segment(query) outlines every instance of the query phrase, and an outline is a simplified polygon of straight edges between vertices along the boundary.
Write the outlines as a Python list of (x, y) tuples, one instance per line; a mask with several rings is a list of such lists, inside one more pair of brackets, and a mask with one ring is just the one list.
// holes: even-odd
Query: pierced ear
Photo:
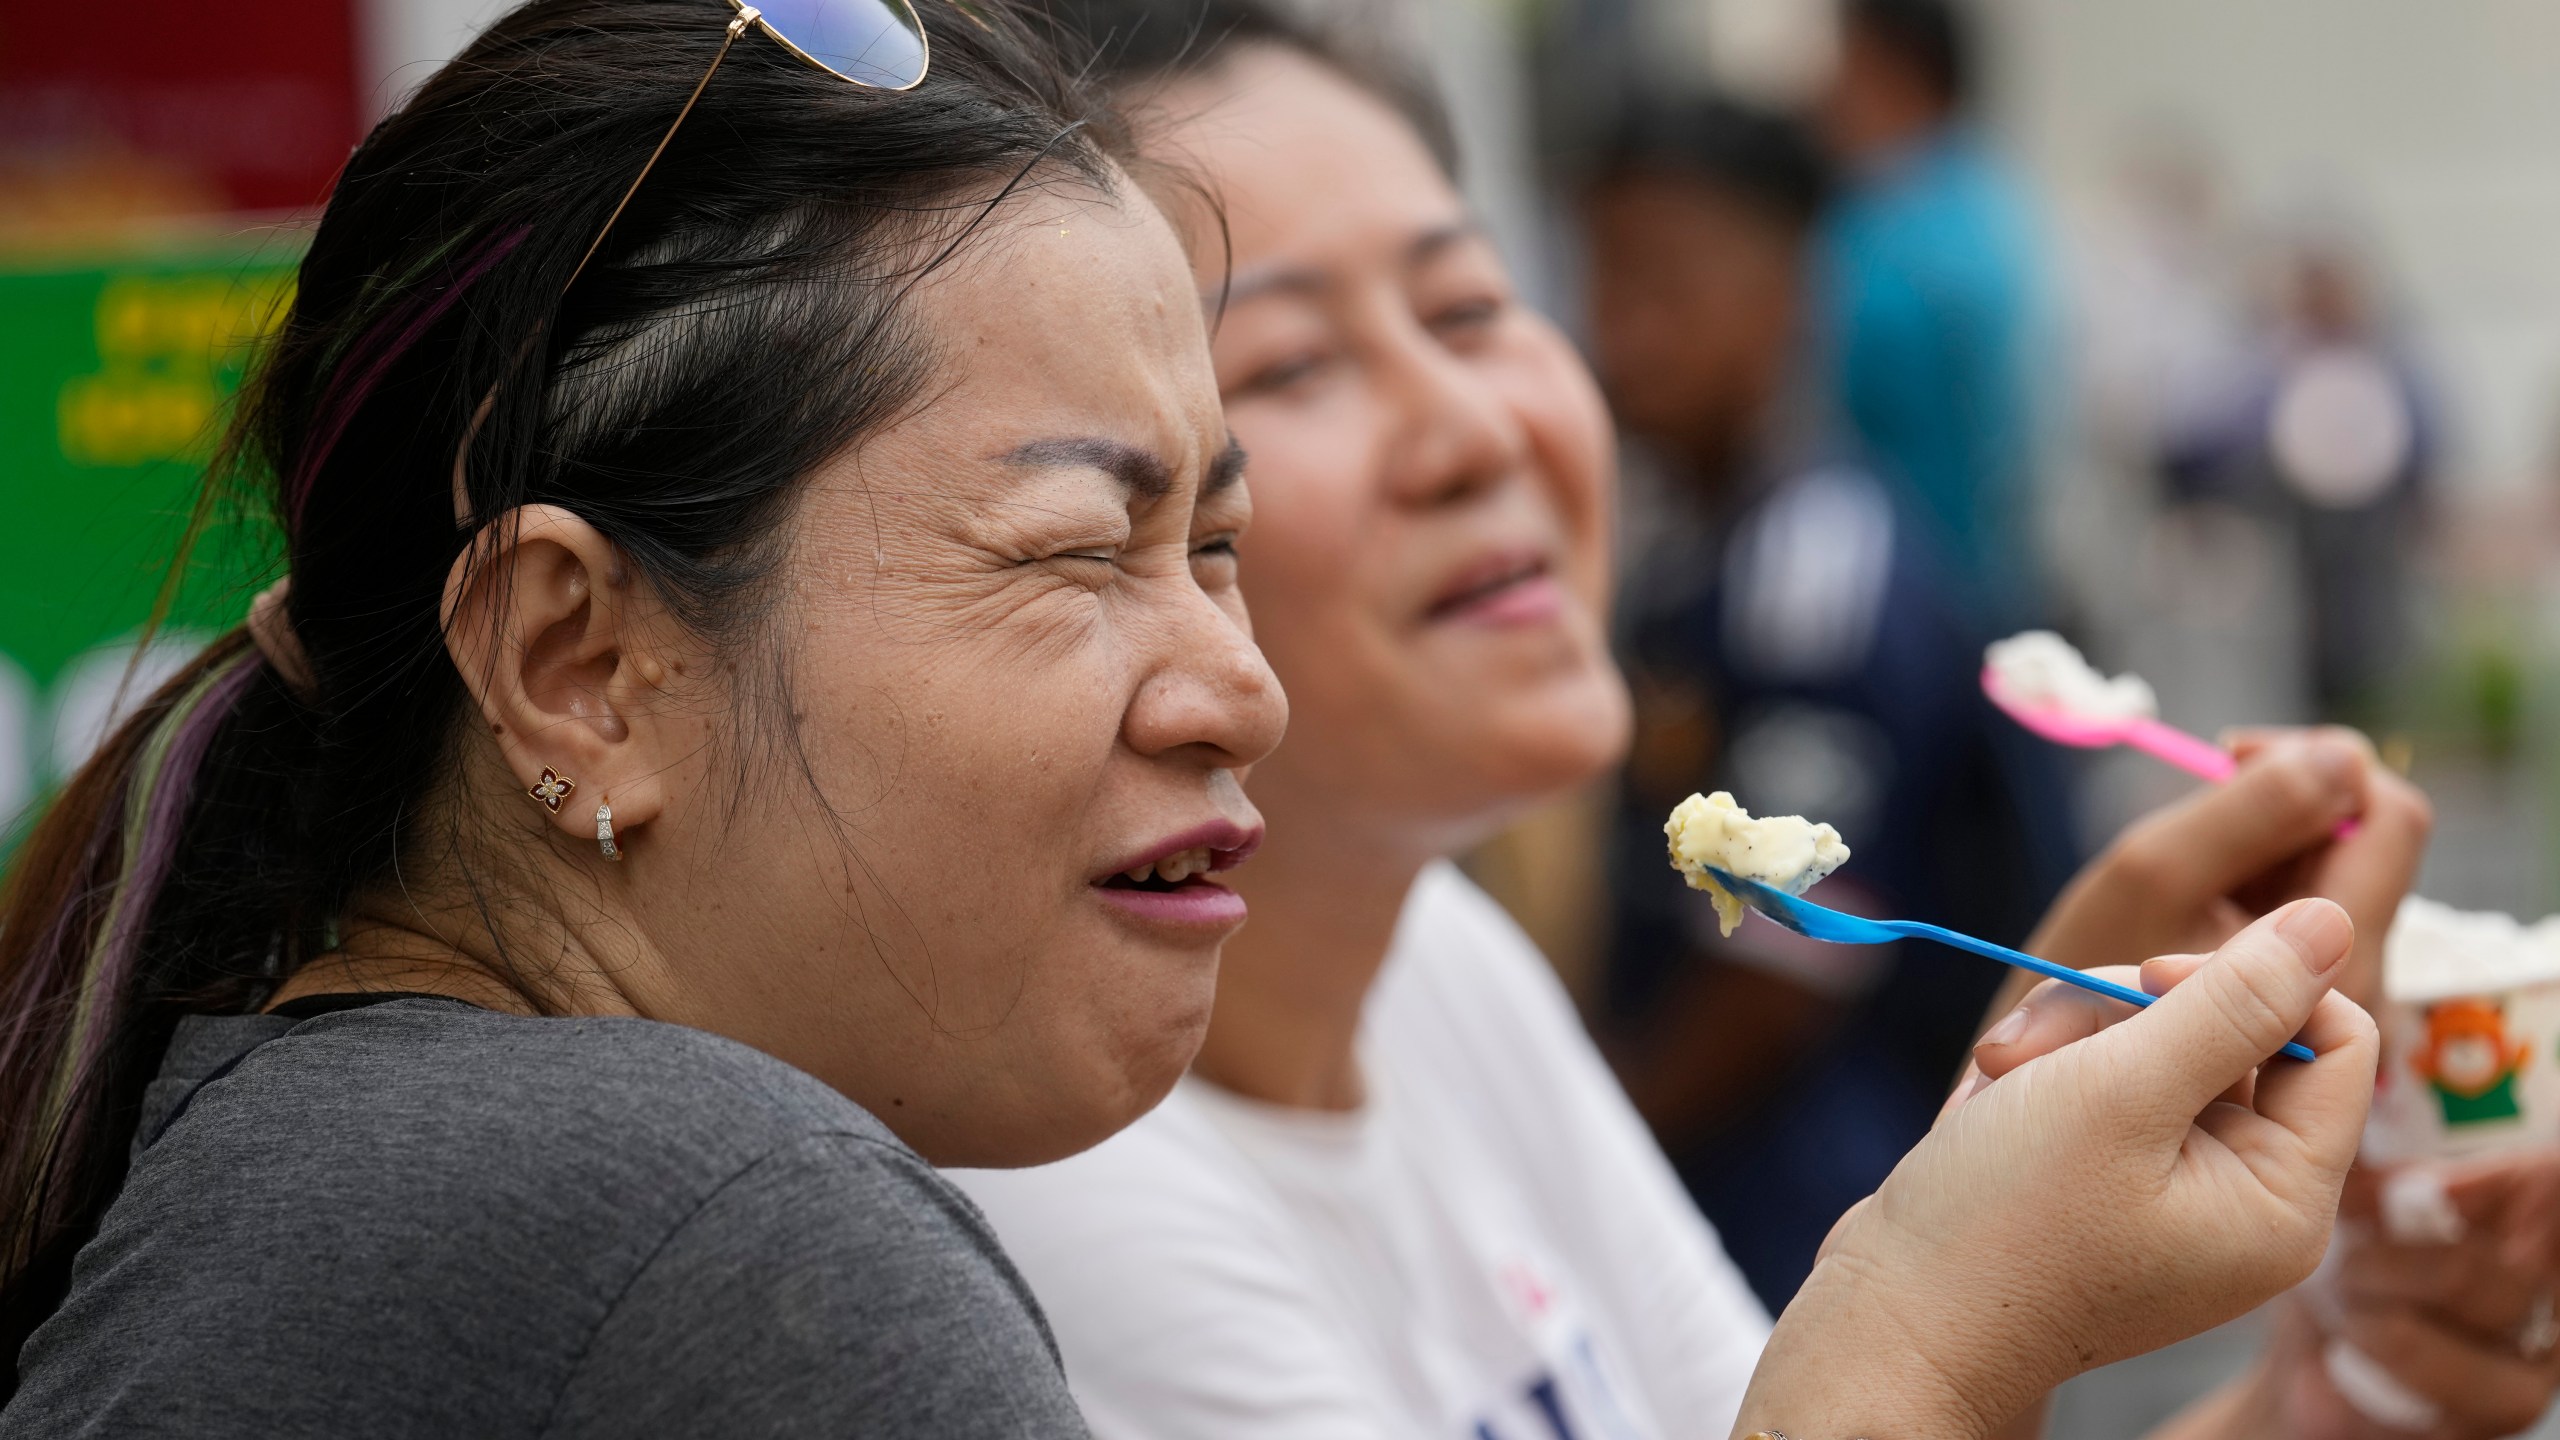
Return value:
[(633, 583), (630, 568), (615, 546), (586, 521), (562, 507), (535, 504), (510, 511), (483, 528), (449, 573), (442, 604), (446, 646), (504, 763), (555, 832), (580, 842), (596, 858), (595, 817), (598, 805), (610, 803), (617, 840), (658, 816), (664, 805), (659, 777), (667, 763), (654, 701), (670, 663), (660, 651), (676, 629), (649, 587)]

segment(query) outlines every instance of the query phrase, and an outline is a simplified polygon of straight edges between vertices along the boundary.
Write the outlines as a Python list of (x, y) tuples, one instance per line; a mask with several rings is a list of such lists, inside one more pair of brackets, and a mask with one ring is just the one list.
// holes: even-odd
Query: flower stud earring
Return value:
[(598, 805), (595, 814), (595, 835), (602, 857), (608, 861), (618, 861), (623, 857), (616, 841), (612, 823), (612, 812), (609, 801)]
[(576, 787), (574, 781), (546, 766), (542, 772), (540, 781), (526, 792), (530, 798), (543, 805), (547, 810), (556, 815), (566, 799)]

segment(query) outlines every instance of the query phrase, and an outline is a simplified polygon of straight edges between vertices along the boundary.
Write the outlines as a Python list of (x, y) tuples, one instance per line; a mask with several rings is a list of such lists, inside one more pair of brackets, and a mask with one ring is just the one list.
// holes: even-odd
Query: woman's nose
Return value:
[(1391, 412), (1385, 471), (1393, 495), (1408, 505), (1435, 506), (1460, 500), (1495, 483), (1524, 463), (1527, 451), (1526, 427), (1496, 386), (1419, 325), (1378, 359), (1376, 372), (1382, 400)]
[(1204, 595), (1198, 595), (1170, 636), (1167, 657), (1149, 674), (1133, 700), (1124, 723), (1124, 739), (1139, 753), (1156, 757), (1196, 748), (1203, 762), (1216, 768), (1241, 768), (1259, 762), (1278, 745), (1289, 715), (1284, 692), (1245, 625)]

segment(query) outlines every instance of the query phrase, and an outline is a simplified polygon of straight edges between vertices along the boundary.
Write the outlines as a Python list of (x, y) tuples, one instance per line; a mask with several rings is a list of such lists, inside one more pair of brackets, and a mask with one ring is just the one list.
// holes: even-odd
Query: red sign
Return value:
[(166, 174), (212, 209), (281, 210), (316, 206), (360, 133), (351, 0), (262, 0), (220, 5), (198, 0), (119, 0), (112, 4), (0, 0), (0, 147), (14, 163), (56, 170), (144, 165)]

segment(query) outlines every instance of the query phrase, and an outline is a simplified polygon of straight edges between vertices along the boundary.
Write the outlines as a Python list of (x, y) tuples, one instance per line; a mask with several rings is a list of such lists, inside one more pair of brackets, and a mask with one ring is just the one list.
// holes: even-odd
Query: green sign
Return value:
[(0, 266), (0, 568), (0, 822), (13, 815), (86, 756), (118, 714), (213, 635), (238, 622), (277, 548), (264, 523), (236, 515), (217, 516), (180, 580), (162, 639), (138, 659), (134, 650), (170, 570), (253, 343), (280, 319), (300, 242), (269, 239), (257, 246)]

